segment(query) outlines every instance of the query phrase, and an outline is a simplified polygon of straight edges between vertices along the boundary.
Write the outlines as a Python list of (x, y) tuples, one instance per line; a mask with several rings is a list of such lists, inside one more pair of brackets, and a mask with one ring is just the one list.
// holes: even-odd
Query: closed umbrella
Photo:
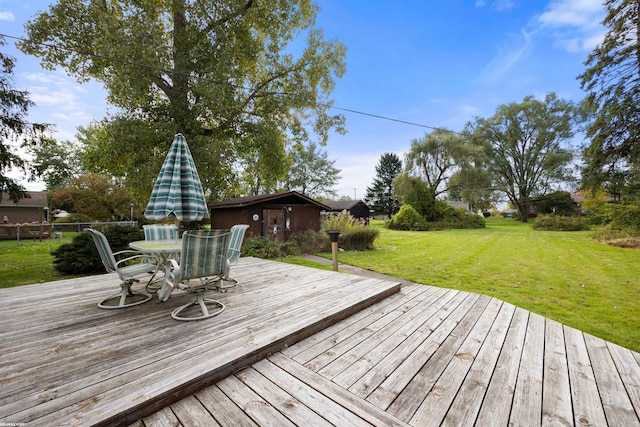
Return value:
[(176, 134), (156, 181), (144, 214), (147, 219), (161, 220), (173, 215), (181, 222), (199, 221), (209, 215), (203, 189), (190, 151), (183, 134)]

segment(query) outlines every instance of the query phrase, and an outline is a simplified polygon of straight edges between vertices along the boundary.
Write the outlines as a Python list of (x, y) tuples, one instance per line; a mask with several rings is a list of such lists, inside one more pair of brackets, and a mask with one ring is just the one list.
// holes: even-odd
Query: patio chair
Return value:
[[(250, 227), (246, 224), (238, 224), (231, 227), (230, 231), (231, 237), (229, 248), (227, 256), (228, 260), (228, 267), (223, 279), (217, 283), (217, 290), (223, 292), (227, 289), (236, 286), (238, 282), (234, 279), (229, 277), (230, 270), (231, 266), (237, 263), (240, 257), (240, 253), (242, 244), (246, 230)], [(226, 282), (231, 282), (227, 286)]]
[[(171, 314), (172, 318), (179, 320), (199, 320), (209, 318), (220, 314), (224, 309), (224, 304), (219, 301), (203, 296), (208, 289), (207, 284), (211, 282), (210, 278), (217, 280), (223, 280), (225, 273), (228, 269), (228, 261), (227, 256), (231, 233), (227, 230), (199, 230), (197, 231), (186, 231), (182, 237), (182, 250), (179, 262), (173, 259), (169, 260), (173, 266), (168, 274), (167, 280), (174, 289), (180, 285), (186, 285), (187, 293), (193, 293), (197, 296), (194, 301), (177, 308)], [(212, 307), (213, 311), (208, 310)]]
[(158, 268), (155, 264), (147, 262), (139, 262), (131, 264), (132, 261), (139, 261), (148, 256), (139, 252), (131, 250), (125, 250), (113, 253), (110, 245), (105, 235), (99, 231), (89, 228), (83, 229), (90, 234), (100, 255), (101, 260), (107, 272), (116, 272), (122, 281), (121, 285), (121, 292), (106, 298), (97, 305), (101, 308), (106, 309), (124, 308), (138, 305), (148, 301), (153, 297), (150, 293), (140, 291), (134, 292), (131, 287), (135, 283), (139, 282), (138, 276), (147, 275), (150, 271), (154, 271)]
[[(177, 239), (179, 238), (178, 227), (174, 224), (144, 224), (143, 228), (145, 236), (145, 240), (162, 240)], [(160, 289), (162, 282), (161, 280), (154, 280), (159, 270), (159, 268), (152, 273), (152, 276), (146, 287), (147, 292), (155, 293)], [(174, 258), (178, 258), (177, 254), (169, 254), (169, 257)], [(152, 259), (144, 261), (154, 263), (153, 257)]]

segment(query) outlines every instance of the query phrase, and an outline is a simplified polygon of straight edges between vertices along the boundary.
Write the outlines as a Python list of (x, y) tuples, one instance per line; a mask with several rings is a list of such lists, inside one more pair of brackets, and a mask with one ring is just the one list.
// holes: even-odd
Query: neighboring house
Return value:
[(448, 201), (448, 203), (452, 206), (457, 209), (464, 209), (465, 211), (472, 212), (470, 208), (470, 203), (462, 201)]
[(212, 228), (229, 228), (236, 224), (249, 224), (247, 235), (262, 236), (281, 243), (289, 240), (292, 235), (303, 232), (309, 229), (319, 231), (322, 211), (331, 210), (328, 206), (294, 191), (280, 193), (250, 196), (219, 202), (209, 205)]
[(21, 199), (17, 202), (12, 201), (7, 193), (3, 193), (0, 203), (0, 218), (4, 223), (4, 218), (7, 217), (7, 224), (18, 224), (40, 222), (44, 220), (48, 220), (47, 203), (47, 193), (43, 191), (41, 192), (27, 192), (29, 197)]
[[(585, 201), (585, 191), (581, 190), (579, 190), (569, 194), (572, 199), (578, 206), (582, 214), (583, 214), (587, 213), (583, 205)], [(614, 203), (616, 200), (612, 197), (607, 195), (605, 198), (605, 202), (608, 203)]]
[(362, 200), (350, 200), (346, 201), (328, 201), (323, 203), (330, 207), (330, 212), (339, 213), (345, 210), (349, 213), (355, 218), (363, 220), (368, 223), (371, 214), (371, 210), (369, 206)]

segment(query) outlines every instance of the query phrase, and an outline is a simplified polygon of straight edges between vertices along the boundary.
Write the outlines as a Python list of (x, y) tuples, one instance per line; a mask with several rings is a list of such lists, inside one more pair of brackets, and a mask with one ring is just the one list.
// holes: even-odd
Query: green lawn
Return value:
[(382, 229), (382, 222), (373, 222), (372, 226), (379, 227), (381, 232), (374, 251), (358, 252), (341, 252), (338, 257), (341, 262), (399, 277), (418, 283), (491, 295), (518, 306), (634, 350), (640, 350), (640, 251), (610, 247), (589, 239), (593, 232), (552, 232), (532, 230), (531, 223), (523, 224), (511, 219), (489, 219), (485, 230), (452, 230), (429, 232), (409, 232)]
[(41, 241), (32, 239), (24, 239), (19, 242), (15, 240), (0, 240), (0, 288), (59, 280), (77, 276), (62, 276), (54, 270), (52, 263), (55, 258), (49, 253), (63, 243), (69, 243), (77, 233), (63, 233), (62, 239), (45, 239)]

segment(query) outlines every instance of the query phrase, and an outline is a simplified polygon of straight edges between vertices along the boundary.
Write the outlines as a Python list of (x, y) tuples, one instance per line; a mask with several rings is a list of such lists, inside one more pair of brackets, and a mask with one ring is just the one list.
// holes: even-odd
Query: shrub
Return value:
[(536, 218), (532, 228), (535, 230), (568, 231), (579, 231), (588, 230), (590, 226), (589, 222), (583, 218), (575, 217), (569, 217), (550, 215), (541, 215)]
[(322, 225), (323, 230), (327, 231), (331, 230), (341, 232), (338, 241), (340, 247), (346, 250), (364, 250), (373, 248), (373, 244), (375, 240), (379, 235), (379, 230), (368, 227), (364, 221), (355, 218), (345, 210), (336, 215), (330, 216), (324, 219)]
[(429, 227), (425, 219), (410, 205), (404, 204), (397, 213), (393, 216), (391, 220), (386, 223), (385, 227), (398, 230), (412, 230), (421, 231), (428, 230)]
[(273, 259), (282, 257), (283, 255), (280, 244), (260, 236), (247, 237), (243, 246), (242, 253), (243, 256), (250, 256), (267, 259)]
[[(297, 234), (292, 236), (289, 242), (286, 242), (283, 246), (290, 244), (298, 249), (298, 253), (293, 253), (290, 255), (311, 254), (319, 252), (330, 251), (330, 238), (325, 232), (313, 230), (307, 230), (302, 233)], [(293, 250), (286, 249), (287, 253), (288, 252)]]
[[(75, 275), (105, 273), (105, 268), (91, 236), (87, 233), (81, 233), (74, 237), (71, 243), (61, 245), (50, 253), (55, 257), (53, 263), (56, 270), (63, 274), (71, 274)], [(129, 249), (128, 244), (132, 241), (145, 239), (143, 230), (133, 227), (113, 226), (101, 229), (107, 238), (109, 242), (113, 252)]]
[(485, 228), (487, 224), (483, 216), (469, 213), (463, 209), (455, 209), (455, 213), (450, 212), (444, 220), (432, 223), (430, 223), (430, 228), (435, 230), (448, 229), (472, 229)]

